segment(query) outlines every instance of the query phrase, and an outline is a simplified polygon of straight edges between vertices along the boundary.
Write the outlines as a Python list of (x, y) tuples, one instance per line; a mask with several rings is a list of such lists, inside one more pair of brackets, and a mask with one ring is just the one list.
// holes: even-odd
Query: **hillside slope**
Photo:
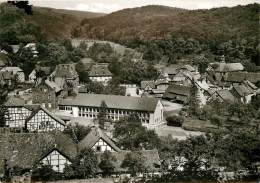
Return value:
[(173, 8), (162, 6), (147, 6), (139, 8), (127, 9), (96, 18), (88, 19), (84, 19), (78, 27), (77, 29), (81, 33), (78, 35), (88, 38), (111, 40), (117, 40), (115, 41), (134, 39), (134, 38), (147, 39), (164, 38), (168, 36), (172, 33), (177, 36), (188, 37), (193, 37), (199, 40), (223, 40), (235, 37), (243, 37), (257, 34), (258, 30), (258, 22), (259, 4), (252, 4), (245, 6), (238, 6), (231, 8), (219, 8), (207, 10), (186, 10)]
[[(71, 37), (71, 33), (75, 26), (79, 24), (82, 19), (102, 16), (105, 14), (97, 13), (85, 12), (77, 11), (63, 10), (47, 8), (37, 7), (33, 7), (32, 12), (33, 10), (33, 15), (27, 15), (23, 10), (9, 4), (3, 3), (0, 6), (0, 24), (1, 28), (0, 30), (0, 34), (7, 36), (12, 36), (14, 40), (18, 40), (16, 36), (22, 36), (26, 35), (31, 36), (32, 28), (31, 23), (33, 24), (33, 28), (37, 29), (34, 33), (34, 35), (40, 32), (43, 34), (44, 38), (51, 39), (56, 39), (69, 38)], [(15, 43), (15, 41), (11, 41), (10, 37), (8, 41)], [(16, 35), (14, 35), (16, 31)]]

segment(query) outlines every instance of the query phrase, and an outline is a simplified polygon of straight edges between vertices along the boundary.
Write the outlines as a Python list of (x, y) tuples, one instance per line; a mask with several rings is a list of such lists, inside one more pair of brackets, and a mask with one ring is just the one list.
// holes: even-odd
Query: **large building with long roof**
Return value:
[(162, 124), (164, 119), (163, 116), (163, 106), (160, 100), (153, 98), (145, 97), (139, 98), (141, 97), (133, 97), (114, 95), (90, 94), (85, 94), (81, 93), (74, 97), (68, 98), (60, 100), (58, 105), (59, 107), (59, 112), (62, 112), (63, 115), (73, 117), (82, 117), (90, 119), (95, 119), (98, 115), (101, 107), (101, 103), (104, 102), (107, 106), (107, 118), (113, 121), (116, 121), (123, 117), (125, 117), (131, 114), (137, 114), (141, 120), (143, 124), (148, 125), (153, 125), (151, 126)]

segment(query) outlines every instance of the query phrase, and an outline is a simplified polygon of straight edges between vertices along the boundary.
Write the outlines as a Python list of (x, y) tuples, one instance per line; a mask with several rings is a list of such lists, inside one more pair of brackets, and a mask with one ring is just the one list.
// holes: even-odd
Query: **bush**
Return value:
[(168, 116), (166, 119), (168, 127), (169, 126), (174, 126), (181, 127), (184, 121), (184, 118), (181, 116), (174, 115), (172, 116)]

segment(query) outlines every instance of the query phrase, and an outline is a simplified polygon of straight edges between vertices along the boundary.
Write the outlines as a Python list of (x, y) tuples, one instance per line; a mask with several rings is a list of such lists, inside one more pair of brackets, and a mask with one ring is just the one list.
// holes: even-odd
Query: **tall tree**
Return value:
[(146, 167), (145, 162), (146, 161), (144, 156), (139, 152), (131, 152), (133, 153), (128, 153), (126, 154), (121, 166), (123, 168), (127, 168), (129, 172), (130, 171), (132, 176), (134, 176), (138, 173), (142, 173), (149, 167)]
[(106, 176), (112, 175), (110, 174), (113, 173), (115, 169), (115, 165), (114, 164), (116, 160), (116, 157), (114, 156), (113, 155), (110, 151), (105, 151), (101, 156), (101, 160), (99, 164), (100, 169), (103, 171), (103, 175)]
[(105, 127), (105, 123), (107, 120), (107, 105), (104, 100), (103, 102), (102, 100), (99, 113), (97, 119), (98, 119), (99, 127), (102, 129), (106, 128)]
[(8, 94), (6, 87), (2, 86), (0, 86), (0, 127), (5, 127), (6, 123), (6, 115), (8, 111), (7, 110), (7, 109), (4, 104), (6, 102), (7, 92)]

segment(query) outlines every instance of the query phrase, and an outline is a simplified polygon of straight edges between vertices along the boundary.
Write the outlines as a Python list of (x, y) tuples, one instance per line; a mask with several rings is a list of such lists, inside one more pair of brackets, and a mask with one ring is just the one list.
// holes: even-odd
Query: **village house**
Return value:
[(0, 53), (0, 70), (5, 67), (7, 66), (8, 62), (8, 57), (5, 53), (1, 52)]
[(209, 80), (211, 84), (221, 86), (223, 90), (224, 89), (228, 89), (229, 85), (226, 85), (225, 83), (225, 79), (228, 75), (229, 74), (235, 72), (243, 71), (244, 70), (244, 66), (240, 63), (227, 63), (223, 61), (221, 62), (216, 62), (209, 64), (208, 68), (207, 69), (207, 76), (208, 82)]
[(260, 82), (260, 73), (258, 72), (229, 72), (231, 73), (227, 73), (227, 74), (224, 78), (225, 82), (230, 84), (230, 85), (234, 83), (241, 83), (247, 80), (247, 81), (251, 81), (249, 82), (256, 84), (258, 82)]
[(18, 167), (28, 172), (36, 165), (50, 165), (55, 172), (63, 173), (66, 164), (70, 164), (72, 160), (77, 156), (77, 145), (73, 142), (71, 138), (60, 132), (53, 132), (49, 133), (0, 133), (0, 149), (1, 153), (0, 160), (0, 173), (3, 173), (5, 166), (8, 166), (11, 170), (16, 167)]
[(20, 45), (9, 45), (12, 47), (12, 51), (14, 54), (18, 52), (20, 49)]
[(29, 131), (30, 132), (42, 132), (59, 131), (63, 131), (66, 125), (64, 121), (59, 118), (55, 115), (50, 112), (46, 109), (42, 107), (38, 107), (37, 109), (33, 111), (29, 117), (25, 120), (25, 129)]
[(256, 95), (257, 87), (255, 85), (248, 81), (246, 81), (240, 84), (236, 84), (238, 83), (233, 84), (233, 89), (232, 87), (231, 92), (237, 99), (237, 100), (243, 103), (247, 103), (246, 104), (251, 102), (252, 97)]
[(131, 114), (137, 114), (140, 118), (143, 124), (151, 126), (162, 124), (164, 119), (163, 116), (163, 108), (162, 103), (158, 100), (154, 98), (142, 97), (133, 97), (113, 95), (90, 94), (86, 94), (80, 93), (76, 97), (72, 97), (60, 100), (59, 105), (59, 113), (66, 116), (77, 117), (81, 117), (91, 119), (96, 119), (98, 115), (100, 110), (101, 104), (104, 101), (107, 106), (107, 118), (113, 120), (111, 121), (116, 121), (123, 117), (125, 117)]
[(29, 83), (40, 83), (43, 78), (47, 78), (51, 73), (51, 69), (50, 67), (46, 67), (36, 66), (36, 67), (29, 75), (29, 80), (28, 78)]
[(143, 92), (147, 92), (148, 93), (152, 91), (152, 90), (156, 88), (155, 83), (155, 81), (151, 80), (147, 81), (141, 81), (141, 88), (140, 88)]
[(0, 72), (0, 73), (7, 72), (12, 76), (14, 77), (14, 75), (17, 79), (17, 82), (22, 83), (26, 82), (25, 81), (25, 75), (23, 71), (18, 67), (5, 67), (1, 69)]
[(175, 84), (171, 84), (167, 89), (164, 95), (163, 96), (164, 99), (175, 102), (185, 104), (188, 102), (191, 95), (191, 90), (193, 89), (189, 86), (179, 85)]
[(62, 91), (61, 89), (55, 82), (47, 80), (42, 80), (40, 84), (32, 88), (32, 102), (35, 104), (39, 104), (48, 109), (57, 109), (58, 97), (62, 95)]
[(160, 99), (162, 98), (165, 92), (169, 85), (169, 84), (168, 80), (164, 79), (158, 79), (154, 81), (141, 81), (141, 86), (142, 96), (148, 96), (154, 97)]
[(109, 71), (108, 66), (108, 64), (106, 63), (98, 63), (94, 65), (93, 65), (90, 70), (89, 73), (89, 79), (94, 82), (100, 82), (105, 85), (107, 85), (110, 80), (112, 80), (112, 78), (113, 74)]
[(75, 65), (76, 64), (61, 64), (57, 65), (53, 73), (49, 76), (49, 80), (54, 82), (63, 90), (68, 92), (68, 95), (70, 95), (74, 93), (77, 93), (77, 87), (79, 84), (79, 76), (76, 70)]
[(6, 123), (5, 126), (11, 128), (18, 128), (22, 129), (25, 128), (25, 121), (31, 114), (38, 105), (26, 105), (24, 100), (18, 97), (16, 97), (12, 96), (11, 98), (10, 96), (5, 104), (7, 111), (5, 118), (6, 119)]
[[(51, 166), (54, 171), (58, 173), (64, 173), (64, 169), (66, 165), (70, 165), (79, 153), (79, 146), (82, 148), (87, 147), (94, 142), (91, 138), (89, 142), (83, 142), (88, 140), (86, 137), (80, 145), (73, 142), (71, 138), (63, 133), (59, 132), (52, 132), (48, 133), (0, 133), (0, 153), (1, 151), (0, 160), (0, 174), (3, 174), (6, 166), (11, 170), (18, 167), (20, 168), (25, 172), (31, 172), (32, 168), (36, 166), (47, 165)], [(154, 173), (160, 171), (160, 160), (159, 155), (157, 150), (142, 150), (140, 151), (135, 151), (135, 153), (140, 153), (144, 160), (144, 165), (149, 168), (146, 173)], [(119, 174), (128, 173), (131, 171), (126, 168), (122, 168), (121, 165), (125, 158), (127, 154), (132, 152), (130, 151), (123, 151), (111, 151), (112, 155), (117, 159), (114, 163), (115, 167), (113, 174)], [(101, 156), (103, 152), (99, 152), (95, 151), (98, 159), (98, 164), (101, 160)], [(102, 173), (102, 170), (98, 169), (98, 173)]]
[(0, 85), (3, 86), (9, 86), (13, 84), (16, 79), (16, 76), (14, 75), (10, 72), (6, 71), (2, 72), (0, 70)]
[(138, 89), (137, 85), (133, 84), (120, 84), (120, 87), (123, 87), (125, 90), (125, 96), (127, 96), (138, 97), (139, 95), (139, 87)]
[(29, 43), (25, 45), (24, 48), (25, 49), (31, 51), (31, 52), (33, 55), (33, 57), (37, 57), (38, 55), (37, 46), (36, 48), (36, 43)]
[(217, 100), (221, 102), (233, 103), (236, 102), (236, 99), (230, 91), (226, 89), (223, 89), (215, 91), (215, 93), (213, 93), (209, 100)]
[[(170, 65), (162, 69), (161, 70), (161, 75), (166, 79), (169, 81), (177, 82), (186, 81), (188, 79), (199, 79), (200, 77), (200, 72), (199, 74), (198, 69), (188, 64), (184, 65), (180, 65), (176, 64), (178, 65)], [(186, 77), (189, 76), (189, 78)]]
[(85, 71), (90, 71), (90, 70), (95, 63), (95, 61), (93, 59), (89, 58), (83, 58), (79, 61), (83, 66)]
[(99, 128), (97, 127), (92, 127), (91, 130), (85, 138), (79, 142), (79, 149), (91, 148), (92, 149), (96, 152), (103, 152), (108, 151), (113, 152), (117, 152), (121, 151), (119, 147), (117, 147), (113, 141)]

